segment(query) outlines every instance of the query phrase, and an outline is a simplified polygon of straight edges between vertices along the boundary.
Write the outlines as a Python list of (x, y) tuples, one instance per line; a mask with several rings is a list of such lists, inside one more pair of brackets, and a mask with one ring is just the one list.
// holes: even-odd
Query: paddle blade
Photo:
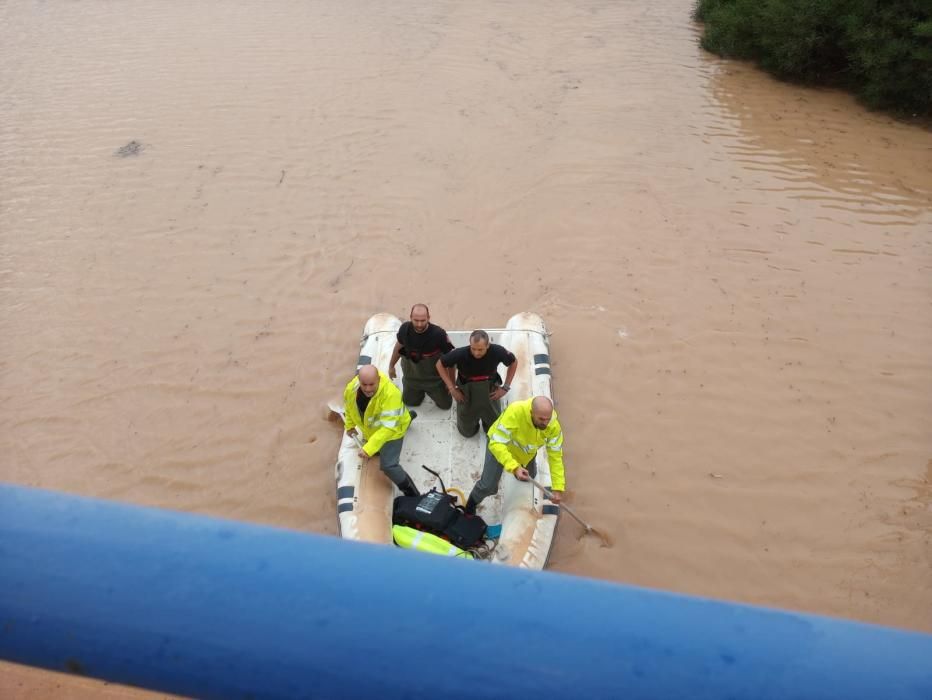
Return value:
[(597, 537), (600, 541), (600, 546), (604, 548), (611, 548), (614, 546), (614, 542), (609, 535), (599, 530), (593, 529), (590, 530), (590, 533)]
[(599, 542), (600, 547), (605, 548), (612, 548), (614, 545), (613, 539), (606, 534), (592, 527), (584, 527), (580, 532), (576, 539), (578, 542), (588, 535), (594, 536)]

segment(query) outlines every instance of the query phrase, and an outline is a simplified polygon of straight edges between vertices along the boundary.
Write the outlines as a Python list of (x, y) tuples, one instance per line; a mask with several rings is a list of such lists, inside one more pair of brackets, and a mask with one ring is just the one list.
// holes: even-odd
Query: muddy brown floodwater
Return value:
[[(435, 321), (450, 328), (495, 327), (519, 310), (537, 310), (549, 324), (572, 507), (616, 542), (606, 551), (564, 518), (550, 568), (627, 583), (932, 631), (932, 133), (866, 110), (844, 94), (780, 84), (752, 68), (701, 52), (689, 0), (642, 3), (607, 1), (413, 2), (48, 2), (11, 0), (0, 5), (0, 479), (26, 485), (336, 535), (333, 463), (339, 435), (323, 410), (352, 372), (362, 325), (377, 310), (404, 315), (415, 300), (430, 303)], [(129, 690), (6, 665), (0, 667), (0, 694), (7, 698), (124, 696)]]

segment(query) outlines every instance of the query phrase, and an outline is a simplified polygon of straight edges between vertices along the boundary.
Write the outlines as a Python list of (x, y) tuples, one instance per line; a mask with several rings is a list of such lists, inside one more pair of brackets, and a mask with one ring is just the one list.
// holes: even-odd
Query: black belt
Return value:
[(434, 357), (442, 354), (440, 349), (434, 351), (428, 352), (410, 351), (406, 350), (400, 354), (406, 357), (411, 361), (415, 363), (419, 362), (421, 359)]
[(497, 380), (499, 379), (497, 375), (480, 375), (469, 377), (465, 377), (460, 374), (458, 378), (460, 384), (464, 384), (473, 382), (491, 380)]

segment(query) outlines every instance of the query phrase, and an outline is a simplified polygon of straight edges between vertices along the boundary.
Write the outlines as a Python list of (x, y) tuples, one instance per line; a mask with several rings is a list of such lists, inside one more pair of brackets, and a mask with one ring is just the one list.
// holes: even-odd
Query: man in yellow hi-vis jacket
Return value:
[(552, 482), (552, 501), (559, 504), (565, 487), (564, 468), (562, 456), (563, 440), (562, 430), (551, 400), (543, 395), (510, 404), (488, 430), (488, 443), (482, 475), (470, 494), (465, 509), (467, 513), (473, 513), (484, 498), (497, 493), (503, 469), (522, 481), (536, 476), (536, 455), (539, 448), (546, 447)]
[(411, 416), (403, 404), (401, 392), (388, 377), (372, 365), (365, 365), (359, 369), (358, 373), (347, 385), (344, 391), (344, 428), (350, 436), (360, 433), (365, 443), (360, 447), (359, 456), (364, 459), (379, 454), (381, 470), (407, 497), (420, 495), (411, 478), (399, 463), (404, 436), (411, 421)]

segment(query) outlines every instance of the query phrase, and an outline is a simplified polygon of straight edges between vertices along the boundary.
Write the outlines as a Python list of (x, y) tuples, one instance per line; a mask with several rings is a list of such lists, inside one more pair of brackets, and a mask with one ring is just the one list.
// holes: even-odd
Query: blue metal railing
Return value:
[(538, 694), (559, 698), (831, 698), (889, 700), (932, 698), (932, 635), (809, 615), (718, 602), (545, 572), (532, 572), (251, 525), (0, 484), (0, 658), (185, 695), (207, 698), (523, 698)]

